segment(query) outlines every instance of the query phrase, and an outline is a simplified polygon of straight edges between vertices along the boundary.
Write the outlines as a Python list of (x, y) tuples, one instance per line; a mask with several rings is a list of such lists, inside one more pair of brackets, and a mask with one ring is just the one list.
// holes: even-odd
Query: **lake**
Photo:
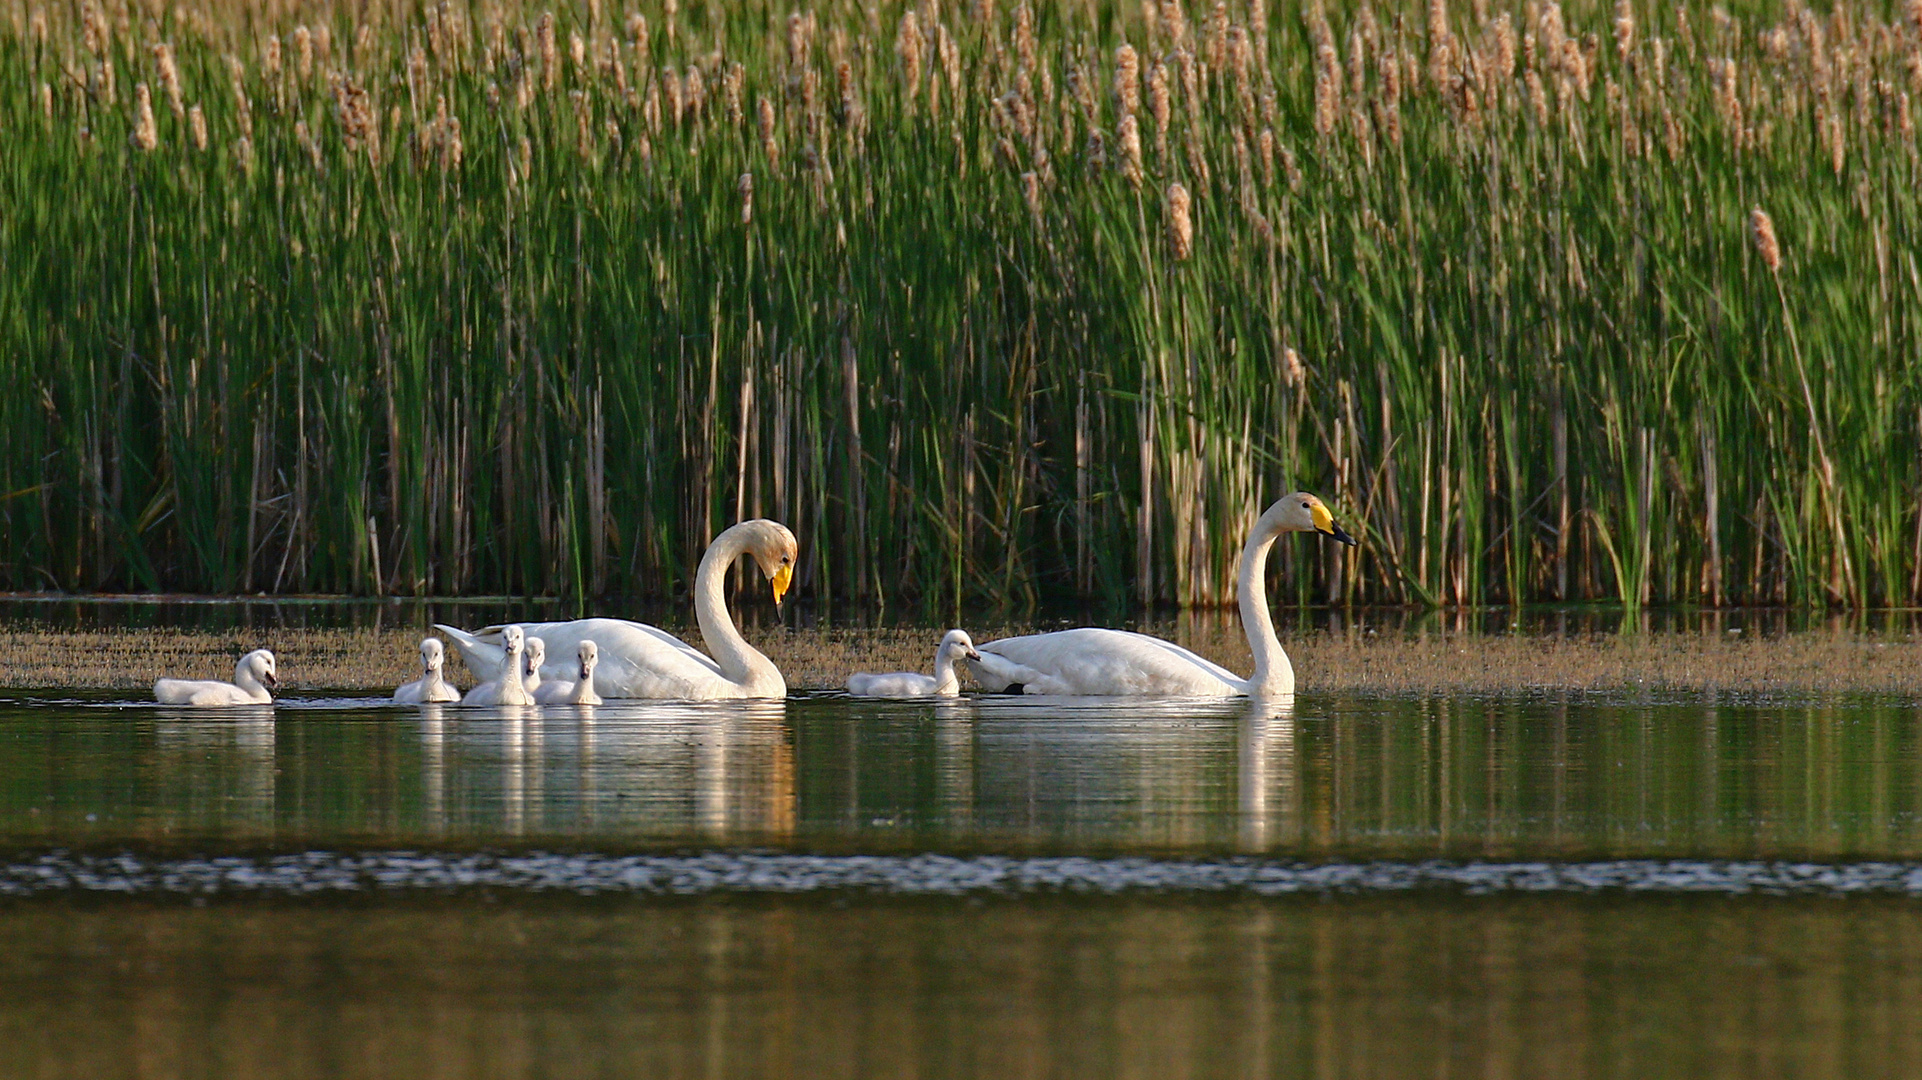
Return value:
[(404, 709), (363, 697), (297, 693), (271, 707), (211, 714), (159, 707), (117, 691), (0, 691), (0, 1074), (22, 1076), (1799, 1076), (1896, 1076), (1922, 1066), (1922, 710), (1896, 697), (1536, 694), (1483, 697), (1304, 695), (1288, 707), (1235, 702), (1008, 699), (871, 703), (818, 692), (762, 704), (621, 703), (590, 709)]

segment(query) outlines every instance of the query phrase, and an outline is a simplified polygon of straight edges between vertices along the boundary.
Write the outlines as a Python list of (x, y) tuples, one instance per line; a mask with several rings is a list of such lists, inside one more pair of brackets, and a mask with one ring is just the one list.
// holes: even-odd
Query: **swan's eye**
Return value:
[(1300, 506), (1304, 509), (1310, 509), (1310, 503), (1303, 501)]

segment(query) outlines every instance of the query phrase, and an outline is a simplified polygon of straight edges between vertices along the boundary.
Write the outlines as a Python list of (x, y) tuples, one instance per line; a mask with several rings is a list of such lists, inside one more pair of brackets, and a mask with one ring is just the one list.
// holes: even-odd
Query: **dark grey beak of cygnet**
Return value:
[(978, 662), (982, 659), (979, 652), (973, 648), (969, 648), (964, 654), (967, 659)]
[(272, 689), (277, 688), (277, 679), (272, 671), (265, 673), (262, 681), (267, 688)]

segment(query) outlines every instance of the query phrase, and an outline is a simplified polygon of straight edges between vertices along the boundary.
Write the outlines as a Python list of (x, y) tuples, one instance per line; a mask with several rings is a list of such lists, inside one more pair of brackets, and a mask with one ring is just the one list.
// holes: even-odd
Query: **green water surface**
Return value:
[[(0, 696), (0, 841), (14, 884), (0, 893), (0, 1076), (1897, 1076), (1922, 1074), (1922, 869), (1922, 772), (1922, 712), (1905, 700), (1684, 697), (1302, 698), (1292, 705), (974, 699), (870, 704), (823, 695), (762, 704), (641, 704), (517, 711), (399, 708), (353, 697), (316, 697), (212, 716), (110, 695), (12, 691)], [(159, 889), (113, 875), (115, 858), (148, 868), (402, 854), (425, 859), (560, 859), (560, 886), (298, 887)], [(1309, 886), (1278, 895), (1195, 886), (1192, 867), (1270, 865), (1287, 868), (1527, 865), (1609, 869), (1603, 888)], [(749, 874), (691, 890), (568, 888), (565, 857), (776, 861), (787, 878), (763, 887)], [(984, 866), (1029, 859), (1081, 875), (1071, 887), (931, 888), (925, 856)], [(1882, 868), (1916, 886), (1800, 890), (1730, 886), (1749, 864)], [(107, 868), (93, 885), (31, 886), (34, 860)], [(846, 874), (849, 855), (879, 859), (863, 884), (808, 885), (811, 866)]]

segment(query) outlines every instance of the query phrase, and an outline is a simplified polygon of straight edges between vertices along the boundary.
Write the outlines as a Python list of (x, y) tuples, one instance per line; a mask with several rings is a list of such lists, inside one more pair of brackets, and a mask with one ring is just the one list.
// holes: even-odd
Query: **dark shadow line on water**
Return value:
[(1840, 896), (1872, 895), (1922, 897), (1922, 862), (1879, 861), (1842, 863), (1747, 860), (1447, 861), (1302, 862), (1235, 859), (1185, 861), (1131, 858), (905, 855), (819, 855), (721, 851), (686, 855), (613, 855), (582, 853), (443, 853), (397, 850), (347, 853), (318, 851), (287, 855), (156, 858), (133, 854), (93, 855), (56, 851), (0, 864), (0, 899), (118, 896), (133, 898), (370, 896), (481, 891), (525, 894), (667, 896), (838, 894), (893, 896), (1193, 895), (1267, 897), (1437, 892), (1467, 895), (1592, 894)]

